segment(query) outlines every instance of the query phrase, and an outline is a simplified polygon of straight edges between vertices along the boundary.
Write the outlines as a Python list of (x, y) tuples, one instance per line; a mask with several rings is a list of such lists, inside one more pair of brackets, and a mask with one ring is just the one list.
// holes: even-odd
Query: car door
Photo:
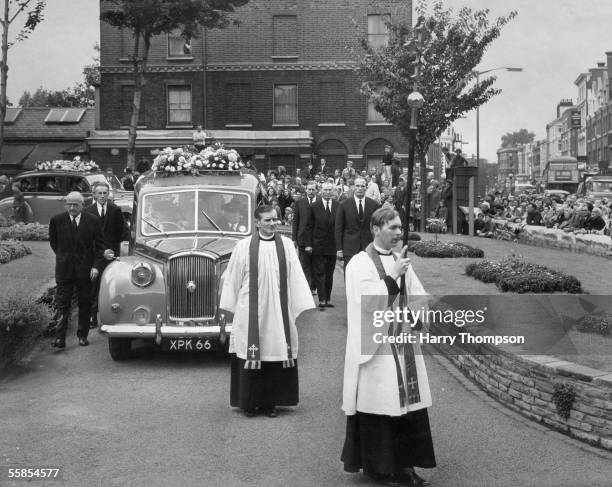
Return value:
[(38, 175), (37, 180), (37, 190), (32, 199), (32, 210), (34, 214), (34, 220), (42, 224), (48, 224), (51, 218), (55, 215), (65, 210), (66, 186), (66, 176), (59, 174), (52, 174), (48, 175)]

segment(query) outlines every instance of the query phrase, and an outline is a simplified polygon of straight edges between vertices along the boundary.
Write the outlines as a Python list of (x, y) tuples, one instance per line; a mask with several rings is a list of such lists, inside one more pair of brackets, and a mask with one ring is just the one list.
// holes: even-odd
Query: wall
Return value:
[[(492, 345), (474, 344), (455, 345), (437, 345), (438, 352), (443, 353), (463, 372), (491, 396), (510, 408), (535, 421), (543, 424), (593, 445), (612, 450), (612, 373), (599, 371), (544, 355), (515, 355)], [(558, 416), (553, 399), (554, 384), (561, 383), (572, 385), (577, 395), (571, 409), (569, 419)], [(449, 335), (448, 324), (443, 328), (434, 326), (429, 330), (437, 334)], [(463, 333), (468, 330), (460, 329)]]

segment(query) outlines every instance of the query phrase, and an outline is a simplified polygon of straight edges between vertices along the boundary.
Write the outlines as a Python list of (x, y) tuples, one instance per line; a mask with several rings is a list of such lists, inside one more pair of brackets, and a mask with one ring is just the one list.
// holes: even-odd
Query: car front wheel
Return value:
[(131, 338), (117, 338), (109, 337), (109, 351), (112, 359), (116, 361), (121, 361), (129, 359), (131, 356)]

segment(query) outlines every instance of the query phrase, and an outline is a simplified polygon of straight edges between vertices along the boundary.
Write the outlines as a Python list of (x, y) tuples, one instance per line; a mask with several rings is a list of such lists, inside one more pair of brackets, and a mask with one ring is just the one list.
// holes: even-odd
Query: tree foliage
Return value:
[[(408, 105), (407, 96), (415, 89), (423, 95), (425, 102), (419, 111), (416, 152), (423, 158), (431, 144), (459, 117), (485, 103), (501, 91), (493, 87), (496, 77), (488, 75), (475, 84), (476, 70), (488, 46), (499, 37), (501, 30), (517, 13), (512, 12), (493, 21), (489, 20), (489, 10), (475, 10), (465, 7), (456, 13), (451, 9), (445, 9), (441, 1), (435, 1), (429, 10), (427, 0), (419, 0), (416, 7), (417, 21), (414, 29), (403, 20), (388, 22), (389, 40), (386, 48), (372, 49), (365, 40), (362, 44), (366, 56), (361, 56), (359, 71), (362, 81), (362, 92), (372, 99), (375, 107), (385, 118), (407, 136), (410, 132), (411, 109)], [(415, 79), (416, 65), (420, 66), (419, 79)]]
[(50, 90), (40, 87), (32, 94), (28, 91), (24, 91), (19, 100), (19, 105), (23, 107), (90, 107), (94, 105), (94, 100), (93, 91), (84, 83), (76, 83), (73, 87), (62, 90)]
[(134, 44), (131, 56), (135, 83), (132, 113), (130, 120), (128, 140), (128, 166), (133, 168), (135, 164), (136, 131), (141, 107), (142, 91), (145, 84), (145, 77), (151, 38), (157, 35), (180, 31), (186, 40), (198, 37), (202, 28), (225, 28), (231, 23), (231, 14), (236, 8), (246, 4), (250, 0), (105, 0), (100, 19), (112, 26), (129, 30), (133, 36)]
[(523, 128), (517, 131), (503, 135), (501, 139), (502, 143), (501, 147), (504, 148), (520, 146), (526, 144), (533, 142), (535, 139), (535, 133)]

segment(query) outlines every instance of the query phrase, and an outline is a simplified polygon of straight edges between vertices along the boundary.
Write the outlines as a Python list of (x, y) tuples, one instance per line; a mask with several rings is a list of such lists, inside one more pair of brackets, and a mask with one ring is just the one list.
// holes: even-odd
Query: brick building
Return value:
[[(160, 147), (183, 145), (191, 142), (193, 127), (200, 123), (216, 139), (238, 149), (244, 155), (252, 158), (258, 168), (265, 169), (282, 164), (289, 168), (302, 167), (308, 162), (325, 158), (330, 167), (342, 167), (349, 158), (358, 168), (376, 164), (381, 160), (385, 143), (391, 145), (400, 158), (407, 158), (407, 141), (394, 127), (387, 123), (359, 91), (360, 85), (350, 53), (364, 39), (375, 45), (383, 45), (387, 38), (384, 19), (401, 17), (411, 22), (412, 2), (403, 0), (313, 0), (305, 3), (292, 0), (252, 0), (234, 14), (241, 24), (223, 29), (204, 30), (199, 37), (187, 42), (179, 36), (169, 35), (159, 36), (152, 41), (137, 143), (137, 159), (151, 156), (151, 151)], [(127, 129), (133, 93), (132, 66), (128, 58), (132, 44), (129, 33), (101, 22), (101, 85), (98, 98), (99, 124), (88, 140), (94, 159), (119, 170), (126, 165)]]

